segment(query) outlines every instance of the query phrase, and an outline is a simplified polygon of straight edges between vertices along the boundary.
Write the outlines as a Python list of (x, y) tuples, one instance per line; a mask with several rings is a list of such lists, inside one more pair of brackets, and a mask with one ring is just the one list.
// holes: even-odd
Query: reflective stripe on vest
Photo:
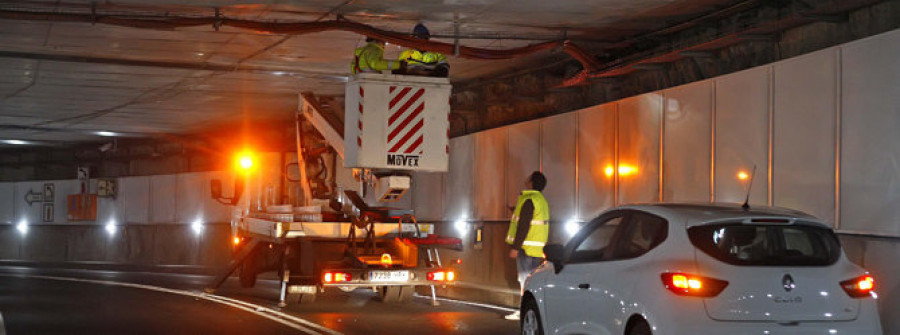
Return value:
[(524, 241), (523, 244), (523, 246), (534, 246), (541, 247), (545, 246), (546, 243), (544, 242), (532, 241)]

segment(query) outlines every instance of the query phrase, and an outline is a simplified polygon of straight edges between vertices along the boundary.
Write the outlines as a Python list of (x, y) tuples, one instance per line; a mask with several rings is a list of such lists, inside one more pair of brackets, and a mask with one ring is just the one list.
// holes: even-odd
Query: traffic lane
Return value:
[[(384, 304), (375, 300), (374, 295), (370, 290), (358, 290), (348, 293), (333, 289), (320, 296), (315, 303), (307, 305), (294, 305), (281, 309), (277, 308), (279, 283), (272, 274), (263, 274), (253, 289), (241, 288), (236, 278), (230, 278), (215, 294), (253, 303), (312, 321), (347, 334), (444, 334), (451, 333), (484, 334), (513, 334), (519, 332), (518, 322), (502, 319), (512, 310), (471, 306), (452, 302), (441, 302), (440, 306), (431, 306), (429, 299), (417, 298), (406, 304)], [(5, 275), (53, 276), (134, 283), (193, 291), (201, 291), (213, 278), (209, 276), (163, 273), (131, 272), (20, 267), (0, 266), (0, 276)]]
[(208, 301), (172, 294), (132, 288), (26, 277), (0, 276), (0, 309), (8, 335), (29, 334), (252, 334), (256, 333), (277, 334), (297, 334), (298, 330), (245, 311)]
[[(351, 292), (330, 288), (323, 294), (319, 294), (315, 302), (308, 304), (290, 305), (281, 309), (282, 311), (302, 318), (346, 334), (513, 334), (519, 333), (519, 322), (503, 319), (514, 309), (476, 306), (450, 301), (440, 301), (438, 306), (432, 306), (430, 297), (416, 297), (409, 302), (388, 304), (378, 301), (374, 292), (369, 289), (358, 289)], [(273, 280), (259, 280), (256, 287), (249, 289), (240, 288), (235, 280), (227, 282), (216, 293), (262, 305), (276, 303), (278, 291), (278, 282)]]

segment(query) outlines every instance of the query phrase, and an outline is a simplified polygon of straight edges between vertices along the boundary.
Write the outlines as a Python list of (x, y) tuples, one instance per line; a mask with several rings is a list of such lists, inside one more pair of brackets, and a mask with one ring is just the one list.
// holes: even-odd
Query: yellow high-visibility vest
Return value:
[(380, 72), (384, 70), (395, 70), (400, 68), (400, 62), (398, 61), (386, 60), (383, 58), (384, 50), (382, 46), (374, 42), (369, 42), (364, 46), (356, 49), (354, 52), (355, 57), (351, 64), (351, 72), (354, 74), (362, 72)]
[(413, 49), (405, 49), (400, 55), (399, 59), (407, 62), (408, 66), (413, 67), (420, 66), (428, 68), (434, 68), (437, 64), (446, 63), (446, 57), (441, 53), (426, 51), (421, 51)]
[(506, 239), (507, 244), (511, 245), (514, 243), (520, 212), (523, 205), (527, 200), (531, 200), (534, 207), (533, 215), (529, 230), (523, 243), (522, 248), (528, 256), (535, 257), (544, 257), (543, 252), (543, 248), (548, 239), (549, 231), (549, 222), (550, 218), (549, 205), (540, 191), (532, 190), (525, 190), (518, 198), (517, 204), (513, 213)]

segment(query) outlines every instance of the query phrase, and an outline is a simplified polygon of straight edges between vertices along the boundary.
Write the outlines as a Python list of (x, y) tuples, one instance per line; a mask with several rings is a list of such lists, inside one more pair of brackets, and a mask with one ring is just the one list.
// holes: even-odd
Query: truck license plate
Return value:
[(370, 281), (377, 282), (404, 282), (409, 280), (409, 271), (370, 271), (369, 276)]

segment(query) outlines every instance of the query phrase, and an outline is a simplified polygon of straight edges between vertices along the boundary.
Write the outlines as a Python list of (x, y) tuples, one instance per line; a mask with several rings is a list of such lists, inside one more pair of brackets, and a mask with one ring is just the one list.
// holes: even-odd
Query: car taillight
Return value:
[(337, 272), (324, 272), (323, 279), (324, 283), (329, 283), (348, 282), (351, 280), (351, 276), (349, 273)]
[(706, 277), (683, 273), (662, 273), (661, 277), (664, 287), (675, 294), (683, 296), (708, 297), (714, 297), (721, 293), (728, 285), (727, 281)]
[(864, 275), (859, 277), (843, 281), (840, 284), (841, 286), (848, 295), (853, 298), (862, 298), (871, 296), (872, 293), (875, 287), (875, 281), (873, 277), (869, 275)]
[(426, 279), (430, 281), (442, 281), (451, 282), (455, 280), (455, 271), (433, 271), (435, 272), (430, 272), (426, 274)]

